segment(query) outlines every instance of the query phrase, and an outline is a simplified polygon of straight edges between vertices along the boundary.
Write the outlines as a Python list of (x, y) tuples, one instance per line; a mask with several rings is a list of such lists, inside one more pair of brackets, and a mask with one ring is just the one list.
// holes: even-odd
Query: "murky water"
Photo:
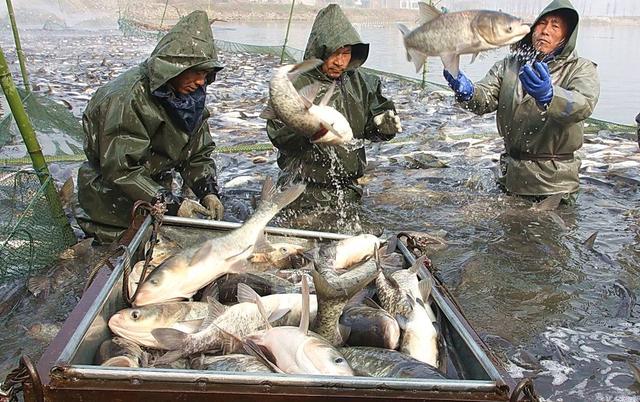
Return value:
[[(548, 400), (575, 401), (638, 401), (640, 390), (626, 361), (640, 362), (640, 309), (634, 304), (627, 308), (624, 288), (637, 297), (640, 284), (640, 155), (637, 144), (621, 134), (603, 132), (598, 135), (588, 135), (583, 150), (582, 189), (577, 205), (552, 212), (532, 212), (530, 202), (503, 195), (495, 185), (494, 172), (502, 143), (495, 133), (494, 116), (475, 116), (456, 107), (450, 95), (423, 93), (417, 86), (385, 78), (385, 92), (397, 102), (405, 130), (394, 142), (367, 146), (369, 165), (365, 178), (363, 210), (369, 221), (384, 227), (387, 233), (410, 229), (444, 235), (449, 247), (431, 255), (440, 275), (458, 299), (469, 321), (493, 348), (513, 377), (532, 376), (538, 392)], [(115, 32), (50, 34), (31, 30), (22, 40), (31, 59), (32, 79), (55, 99), (68, 99), (78, 116), (86, 103), (84, 98), (68, 94), (84, 84), (82, 94), (87, 95), (120, 71), (142, 60), (155, 45), (151, 40), (124, 39)], [(219, 146), (267, 142), (263, 121), (257, 117), (263, 106), (267, 92), (266, 82), (277, 63), (276, 58), (222, 53), (226, 68), (209, 90), (212, 135)], [(63, 295), (55, 294), (44, 303), (24, 294), (24, 300), (0, 325), (0, 373), (11, 367), (21, 352), (38, 357), (82, 290), (84, 274), (70, 276)], [(248, 202), (235, 195), (257, 192), (265, 175), (276, 176), (275, 151), (240, 154), (220, 154), (215, 157), (230, 219), (247, 211)], [(447, 166), (435, 168), (414, 163), (425, 152)], [(77, 169), (77, 165), (55, 166), (60, 182)], [(598, 232), (593, 250), (582, 244), (593, 232)], [(11, 38), (2, 35), (0, 43), (5, 49)], [(242, 41), (239, 34), (227, 38)]]
[[(640, 102), (626, 102), (625, 99), (635, 99), (640, 89), (640, 81), (633, 79), (639, 60), (637, 45), (640, 40), (640, 26), (609, 24), (611, 25), (583, 23), (579, 32), (577, 49), (580, 56), (590, 59), (597, 63), (601, 82), (601, 94), (599, 102), (594, 113), (594, 117), (626, 124), (632, 124), (636, 115), (640, 112)], [(363, 24), (354, 24), (363, 39), (371, 44), (369, 57), (365, 66), (408, 76), (422, 78), (421, 72), (417, 74), (412, 63), (407, 61), (401, 35), (396, 26), (374, 26)], [(214, 24), (214, 34), (217, 39), (253, 44), (282, 45), (285, 34), (286, 26), (283, 22), (245, 23), (230, 22)], [(461, 68), (474, 81), (482, 78), (495, 62), (504, 57), (506, 50), (498, 50), (482, 54), (470, 65), (471, 55), (462, 56)], [(304, 49), (312, 24), (305, 22), (293, 22), (291, 28), (288, 44), (299, 49)], [(436, 58), (429, 58), (427, 80), (447, 84), (442, 75), (442, 62)]]

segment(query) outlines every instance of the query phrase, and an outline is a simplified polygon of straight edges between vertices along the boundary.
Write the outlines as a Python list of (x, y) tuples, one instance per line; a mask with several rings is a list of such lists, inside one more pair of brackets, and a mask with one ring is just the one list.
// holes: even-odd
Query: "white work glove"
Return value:
[(387, 110), (387, 111), (374, 117), (373, 120), (381, 134), (390, 135), (402, 132), (402, 128), (399, 116), (392, 110)]
[(201, 200), (201, 204), (209, 211), (211, 219), (216, 220), (222, 220), (224, 213), (224, 208), (222, 203), (216, 195), (212, 194), (208, 194)]

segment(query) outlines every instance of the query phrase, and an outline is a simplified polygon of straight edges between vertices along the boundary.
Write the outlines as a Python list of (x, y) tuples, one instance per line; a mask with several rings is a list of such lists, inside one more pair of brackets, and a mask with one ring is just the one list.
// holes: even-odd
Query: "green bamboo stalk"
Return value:
[(12, 28), (18, 58), (21, 72), (25, 89), (29, 93), (31, 92), (31, 88), (29, 82), (28, 72), (26, 66), (25, 55), (22, 49), (17, 25), (13, 8), (12, 1), (10, 0), (6, 0), (8, 12)]
[(285, 52), (286, 52), (286, 47), (290, 30), (290, 27), (292, 19), (293, 9), (294, 11), (295, 0), (292, 0), (289, 17), (283, 46), (280, 60), (280, 64), (283, 64)]
[(162, 28), (166, 13), (166, 12), (168, 5), (169, 0), (166, 0), (164, 8), (163, 13), (160, 24), (160, 28)]
[(31, 122), (25, 110), (21, 99), (11, 75), (11, 73), (2, 48), (0, 46), (0, 83), (12, 113), (30, 156), (34, 168), (42, 185), (47, 184), (44, 190), (51, 212), (54, 221), (62, 231), (68, 244), (71, 244), (75, 237), (63, 210), (61, 201), (51, 180), (48, 180), (51, 176)]

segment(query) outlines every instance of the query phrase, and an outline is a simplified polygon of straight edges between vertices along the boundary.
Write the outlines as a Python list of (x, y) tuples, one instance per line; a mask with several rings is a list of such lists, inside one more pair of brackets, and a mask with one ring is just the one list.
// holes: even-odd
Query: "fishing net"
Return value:
[(33, 274), (52, 263), (62, 251), (74, 244), (76, 240), (73, 232), (62, 226), (53, 216), (45, 195), (47, 186), (53, 185), (50, 179), (41, 184), (36, 173), (29, 171), (12, 171), (0, 170), (0, 285), (6, 281)]
[[(44, 155), (66, 155), (83, 154), (83, 131), (79, 122), (64, 105), (32, 92), (28, 94), (23, 89), (17, 88), (26, 111), (30, 119), (43, 151)], [(23, 144), (21, 135), (4, 97), (2, 91), (2, 108), (6, 113), (0, 120), (0, 157), (5, 158), (20, 158), (29, 156)]]

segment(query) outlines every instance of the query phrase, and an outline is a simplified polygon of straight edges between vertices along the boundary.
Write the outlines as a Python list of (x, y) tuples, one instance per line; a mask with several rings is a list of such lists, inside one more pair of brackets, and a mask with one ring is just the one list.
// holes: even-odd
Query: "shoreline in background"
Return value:
[[(53, 8), (40, 8), (28, 6), (21, 6), (16, 9), (16, 15), (19, 25), (26, 26), (48, 25), (75, 28), (96, 28), (117, 26), (118, 17), (121, 16), (144, 23), (159, 24), (163, 16), (164, 8), (161, 4), (154, 7), (127, 7), (121, 8), (107, 4), (98, 9), (93, 9), (90, 3), (81, 8), (70, 8), (62, 12)], [(172, 25), (182, 16), (197, 8), (207, 11), (210, 17), (227, 21), (285, 21), (289, 19), (290, 4), (218, 3), (211, 5), (207, 2), (193, 2), (174, 5), (167, 8), (164, 18), (164, 25)], [(400, 9), (383, 9), (351, 8), (343, 7), (344, 11), (351, 22), (372, 25), (382, 25), (405, 21), (414, 26), (418, 14), (418, 10)], [(640, 25), (640, 16), (634, 17), (582, 17), (583, 22), (597, 24)], [(295, 4), (292, 20), (297, 21), (312, 21), (322, 7)], [(0, 19), (1, 26), (8, 27), (8, 18), (5, 14)], [(536, 16), (519, 16), (525, 20), (533, 20)]]

